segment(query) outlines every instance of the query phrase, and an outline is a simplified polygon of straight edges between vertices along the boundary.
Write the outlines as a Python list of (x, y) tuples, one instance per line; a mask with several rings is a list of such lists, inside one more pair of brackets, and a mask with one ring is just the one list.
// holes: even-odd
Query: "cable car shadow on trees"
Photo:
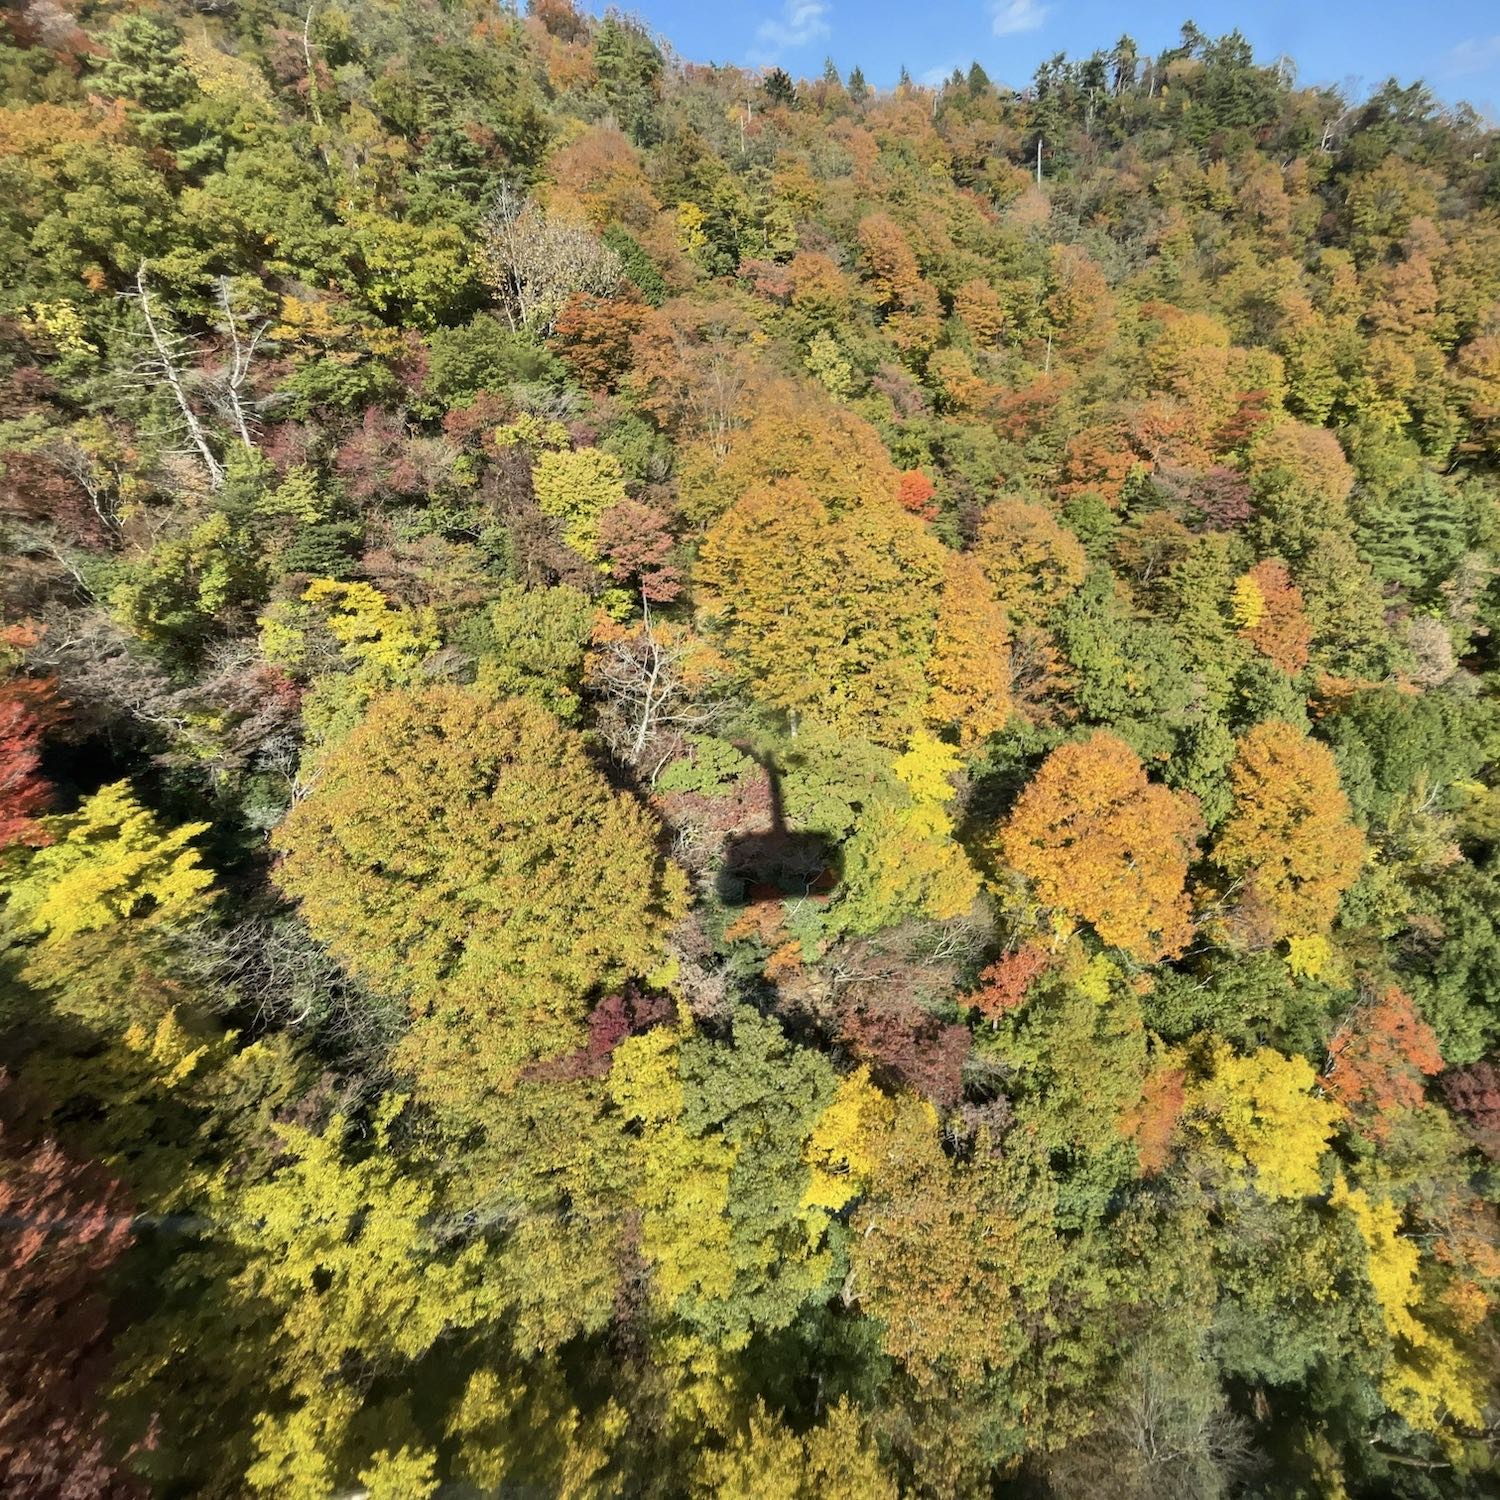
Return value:
[(768, 830), (738, 835), (728, 840), (715, 882), (717, 894), (727, 908), (742, 908), (801, 896), (826, 901), (838, 885), (843, 871), (842, 852), (834, 835), (819, 830), (795, 830), (787, 826), (779, 770), (774, 760), (741, 744), (740, 748), (764, 768), (769, 789), (771, 826)]

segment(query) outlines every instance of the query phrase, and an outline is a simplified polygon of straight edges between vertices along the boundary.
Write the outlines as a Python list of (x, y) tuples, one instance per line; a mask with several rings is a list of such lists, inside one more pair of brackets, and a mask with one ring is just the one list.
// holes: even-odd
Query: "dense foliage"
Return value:
[(32, 2), (0, 19), (0, 1033), (0, 1487), (9, 1496), (546, 1494), (576, 1497), (1479, 1497), (1497, 1484), (1500, 1135), (1500, 661), (1500, 135), (1394, 81), (1357, 104), (1257, 63), (1239, 35), (1051, 61), (1019, 95), (972, 69), (934, 90), (683, 64), (633, 20), (535, 0), (527, 16), (470, 0)]

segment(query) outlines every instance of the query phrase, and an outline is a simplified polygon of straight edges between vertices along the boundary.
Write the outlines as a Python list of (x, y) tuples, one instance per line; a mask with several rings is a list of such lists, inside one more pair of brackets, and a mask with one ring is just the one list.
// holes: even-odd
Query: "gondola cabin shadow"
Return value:
[(767, 830), (736, 835), (727, 842), (715, 883), (718, 896), (725, 907), (742, 909), (762, 903), (800, 897), (824, 901), (836, 890), (842, 875), (842, 854), (833, 835), (817, 830), (794, 830), (787, 825), (779, 770), (774, 761), (742, 746), (764, 768), (770, 793), (771, 825)]

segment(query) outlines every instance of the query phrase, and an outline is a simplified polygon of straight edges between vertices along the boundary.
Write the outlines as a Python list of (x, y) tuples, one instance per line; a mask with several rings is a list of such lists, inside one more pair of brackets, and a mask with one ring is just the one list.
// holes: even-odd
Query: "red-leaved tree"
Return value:
[(101, 1286), (104, 1275), (125, 1250), (131, 1235), (129, 1212), (117, 1183), (70, 1159), (53, 1141), (26, 1129), (16, 1087), (0, 1074), (0, 1353), (0, 1489), (6, 1496), (85, 1500), (136, 1495), (139, 1488), (116, 1472), (107, 1460), (97, 1393), (108, 1359), (108, 1305)]

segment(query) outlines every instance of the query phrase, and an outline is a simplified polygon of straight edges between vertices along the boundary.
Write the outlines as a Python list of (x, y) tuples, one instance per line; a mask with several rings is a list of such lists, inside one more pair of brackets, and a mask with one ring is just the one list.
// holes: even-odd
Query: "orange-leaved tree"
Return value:
[(1396, 1113), (1420, 1107), (1425, 1097), (1427, 1077), (1442, 1072), (1444, 1064), (1435, 1033), (1416, 1011), (1410, 996), (1394, 984), (1384, 986), (1374, 998), (1356, 1008), (1330, 1042), (1328, 1064), (1323, 1082), (1331, 1095), (1379, 1141), (1389, 1138)]
[(1358, 877), (1365, 854), (1365, 837), (1350, 819), (1350, 810), (1331, 751), (1283, 721), (1267, 721), (1253, 727), (1239, 740), (1230, 770), (1234, 802), (1214, 850), (1214, 861), (1233, 879), (1244, 883), (1246, 902), (1273, 938), (1321, 933), (1331, 925), (1341, 897)]
[(858, 415), (831, 402), (815, 387), (782, 381), (772, 383), (759, 394), (754, 415), (748, 424), (728, 434), (723, 445), (689, 444), (682, 453), (678, 479), (684, 514), (696, 522), (711, 522), (749, 492), (790, 479), (802, 481), (833, 510), (845, 509), (870, 500), (899, 498), (902, 478), (875, 429)]
[(1121, 738), (1100, 730), (1085, 741), (1061, 746), (1046, 758), (998, 835), (1002, 859), (1028, 879), (1042, 903), (1088, 921), (1105, 943), (1125, 950), (1142, 963), (1181, 953), (1193, 931), (1184, 884), (1202, 827), (1196, 798), (1150, 782), (1138, 756)]
[(1286, 564), (1276, 558), (1259, 562), (1237, 581), (1235, 593), (1236, 621), (1242, 634), (1279, 669), (1292, 677), (1298, 674), (1308, 665), (1310, 629), (1304, 610), (1302, 593), (1293, 581)]

